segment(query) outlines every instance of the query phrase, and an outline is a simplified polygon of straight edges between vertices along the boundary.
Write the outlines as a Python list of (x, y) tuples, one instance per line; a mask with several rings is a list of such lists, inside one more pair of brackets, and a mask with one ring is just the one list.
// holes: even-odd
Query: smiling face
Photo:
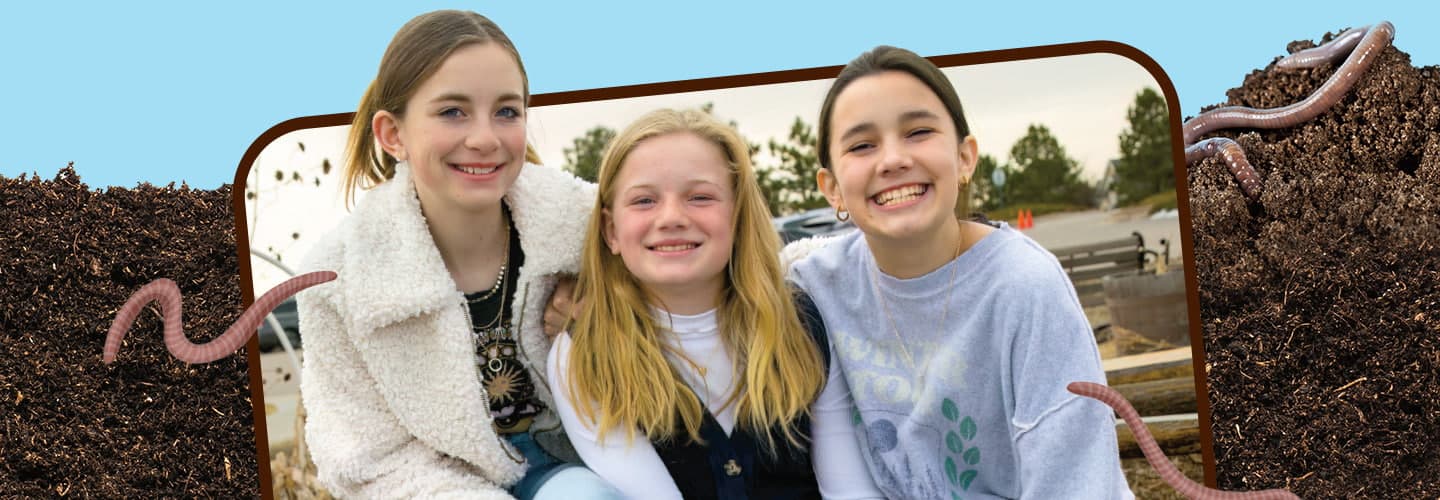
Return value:
[(383, 111), (375, 113), (374, 128), (382, 147), (393, 156), (410, 164), (421, 205), (428, 211), (485, 211), (497, 208), (501, 198), (519, 174), (525, 155), (525, 125), (524, 78), (513, 55), (497, 43), (475, 43), (456, 49), (429, 78), (420, 85), (406, 103), (402, 116)]
[[(674, 132), (645, 139), (635, 145), (623, 161), (614, 183), (612, 201), (603, 212), (605, 241), (612, 253), (618, 254), (636, 279), (679, 315), (697, 313), (715, 307), (718, 303), (733, 245), (735, 198), (730, 169), (724, 153), (718, 145), (689, 132)], [(698, 308), (685, 307), (681, 304), (699, 304)]]
[(944, 225), (954, 223), (954, 211), (961, 178), (968, 179), (974, 170), (977, 150), (973, 137), (959, 137), (953, 120), (936, 94), (916, 77), (902, 71), (884, 71), (855, 79), (836, 97), (830, 122), (833, 140), (829, 141), (830, 169), (822, 169), (816, 174), (821, 189), (834, 208), (848, 211), (855, 224), (870, 238), (880, 238), (892, 241), (913, 241), (937, 234)]

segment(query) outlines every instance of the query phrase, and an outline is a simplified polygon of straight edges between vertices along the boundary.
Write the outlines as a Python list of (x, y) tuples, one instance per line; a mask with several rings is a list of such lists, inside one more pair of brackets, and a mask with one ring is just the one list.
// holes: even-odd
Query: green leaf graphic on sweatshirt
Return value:
[(969, 465), (977, 465), (980, 460), (980, 450), (976, 447), (972, 447), (964, 452), (963, 457), (964, 462)]
[(978, 471), (971, 469), (959, 474), (959, 479), (960, 485), (963, 489), (968, 491), (969, 487), (978, 474)]
[(967, 441), (973, 439), (977, 432), (976, 424), (974, 422), (971, 418), (967, 416), (961, 421), (959, 430), (962, 437)]
[[(979, 429), (971, 416), (960, 417), (957, 405), (947, 399), (942, 402), (942, 413), (949, 421), (958, 423), (958, 429), (945, 432), (945, 447), (949, 452), (944, 462), (946, 476), (952, 486), (967, 491), (980, 472), (976, 469), (968, 469), (961, 471), (959, 462), (972, 467), (978, 465), (981, 459), (981, 453), (977, 445), (965, 448), (966, 442), (975, 439)], [(951, 499), (960, 499), (958, 491), (951, 489)]]

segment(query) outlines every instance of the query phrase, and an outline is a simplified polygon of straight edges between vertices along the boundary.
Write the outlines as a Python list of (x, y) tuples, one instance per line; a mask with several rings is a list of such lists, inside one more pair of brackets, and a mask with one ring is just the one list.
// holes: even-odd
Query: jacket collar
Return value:
[[(354, 284), (342, 288), (348, 311), (347, 319), (356, 332), (369, 332), (414, 316), (431, 313), (440, 308), (458, 304), (464, 299), (446, 268), (421, 210), (409, 166), (403, 163), (397, 165), (393, 178), (372, 189), (357, 207), (352, 217), (356, 222), (344, 236), (346, 247), (344, 267), (351, 270)], [(565, 201), (573, 201), (576, 197), (544, 192), (549, 177), (563, 173), (541, 165), (525, 164), (520, 174), (505, 196), (516, 228), (520, 232), (526, 274), (539, 276), (563, 271), (574, 273), (580, 242), (558, 242), (564, 248), (545, 248), (540, 242), (554, 238), (525, 238), (526, 234), (539, 235), (549, 231), (547, 219), (576, 211), (577, 207), (565, 205)]]

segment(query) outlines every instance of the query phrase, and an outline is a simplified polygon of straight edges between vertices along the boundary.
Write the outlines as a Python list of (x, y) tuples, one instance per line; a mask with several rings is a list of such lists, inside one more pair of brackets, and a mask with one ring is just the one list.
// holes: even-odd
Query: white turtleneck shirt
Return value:
[[(681, 499), (680, 493), (652, 444), (637, 430), (636, 440), (627, 440), (625, 429), (618, 426), (607, 431), (605, 441), (601, 444), (590, 420), (579, 416), (568, 389), (569, 363), (572, 340), (567, 332), (556, 338), (548, 357), (547, 374), (555, 395), (555, 408), (573, 445), (587, 466), (631, 498)], [(884, 498), (870, 478), (853, 422), (853, 405), (848, 387), (835, 362), (830, 362), (826, 384), (811, 408), (811, 458), (822, 497), (838, 499)], [(726, 405), (735, 376), (731, 358), (720, 336), (716, 313), (714, 309), (697, 315), (673, 315), (657, 310), (657, 317), (668, 334), (664, 337), (669, 346), (686, 357), (670, 356), (670, 362), (727, 434), (734, 430), (737, 404)]]

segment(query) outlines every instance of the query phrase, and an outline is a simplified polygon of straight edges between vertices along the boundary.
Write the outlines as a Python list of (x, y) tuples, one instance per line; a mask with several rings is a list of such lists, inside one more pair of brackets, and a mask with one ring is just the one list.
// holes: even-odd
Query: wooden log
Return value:
[[(1200, 445), (1198, 419), (1194, 414), (1179, 416), (1169, 416), (1156, 419), (1148, 419), (1147, 427), (1165, 454), (1170, 457), (1200, 452)], [(1124, 422), (1119, 422), (1116, 427), (1120, 455), (1122, 459), (1145, 457), (1129, 428)]]
[(1114, 386), (1144, 382), (1177, 378), (1188, 378), (1193, 386), (1193, 365), (1190, 359), (1184, 359), (1122, 369), (1107, 373), (1107, 381), (1108, 385)]
[(1153, 416), (1192, 413), (1197, 411), (1195, 385), (1192, 376), (1180, 377), (1111, 386), (1126, 398), (1141, 416)]
[(1191, 351), (1189, 345), (1166, 350), (1102, 360), (1103, 369), (1106, 373), (1108, 385), (1114, 386), (1139, 382), (1180, 377), (1193, 377)]

